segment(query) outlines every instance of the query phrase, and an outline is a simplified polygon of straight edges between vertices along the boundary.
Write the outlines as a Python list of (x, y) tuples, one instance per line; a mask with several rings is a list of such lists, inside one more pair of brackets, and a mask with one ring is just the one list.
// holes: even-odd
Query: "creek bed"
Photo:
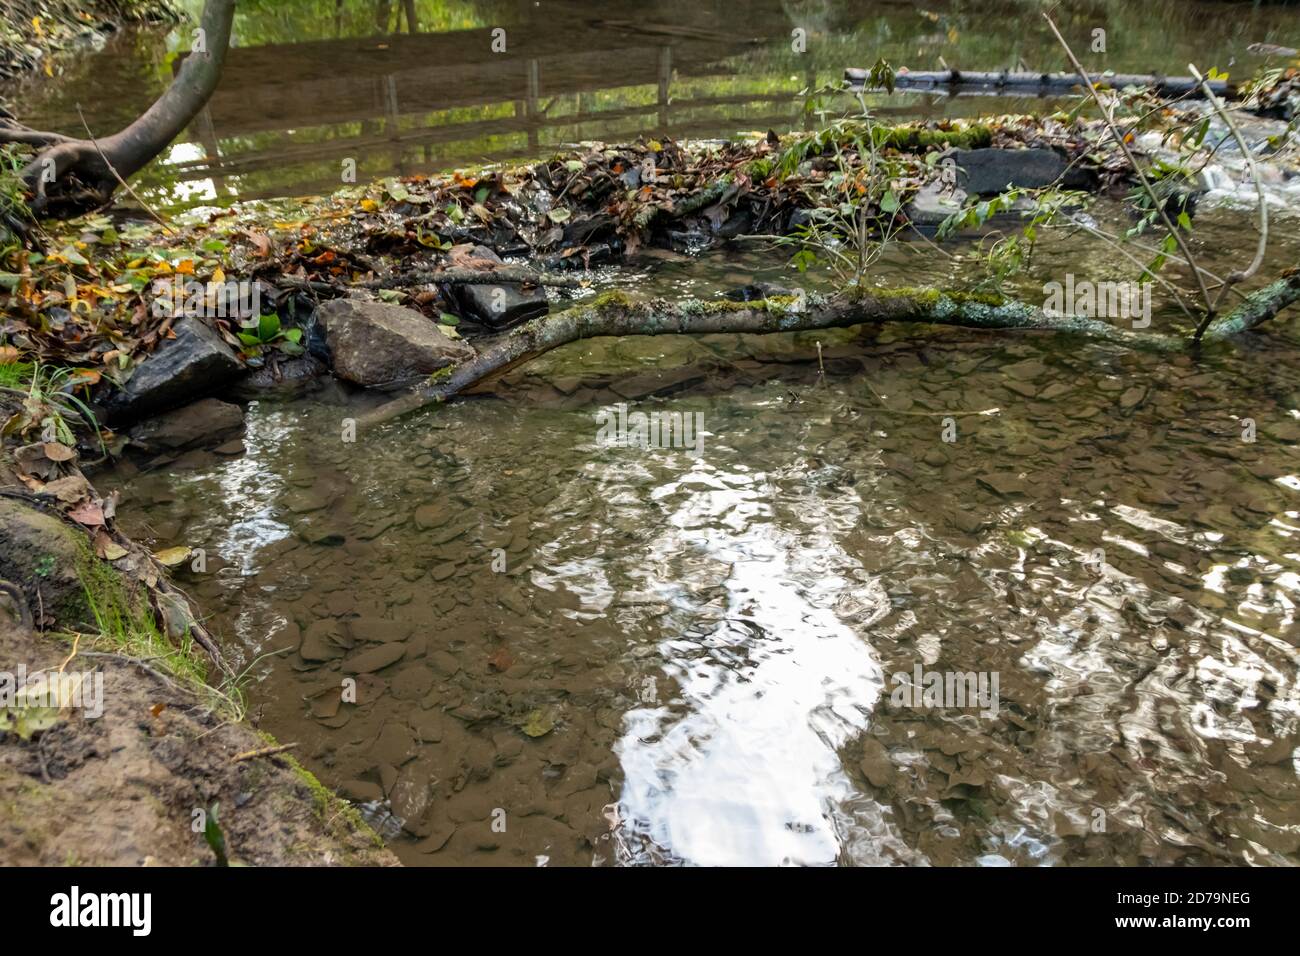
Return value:
[[(1192, 358), (1143, 355), (1043, 336), (928, 333), (901, 328), (770, 337), (580, 341), (515, 374), (496, 396), (453, 402), (345, 444), (341, 425), (362, 399), (331, 389), (289, 404), (253, 404), (243, 457), (196, 455), (148, 474), (119, 474), (122, 526), (155, 544), (204, 548), (208, 572), (182, 576), (236, 659), (251, 667), (251, 714), (280, 739), (297, 741), (308, 768), (361, 803), (407, 864), (875, 863), (956, 864), (1297, 862), (1295, 602), (1300, 598), (1300, 349), (1290, 323), (1277, 323), (1234, 349)], [(758, 254), (658, 259), (635, 271), (647, 291), (685, 295), (780, 275), (780, 259)], [(701, 448), (619, 449), (600, 442), (597, 413), (616, 404), (690, 415), (703, 426)], [(993, 707), (932, 706), (900, 697), (898, 675), (919, 670), (997, 681)], [(1026, 289), (1106, 255), (1103, 246), (1048, 241)], [(952, 264), (899, 249), (880, 262), (881, 281), (937, 281)], [(1248, 249), (1248, 215), (1207, 210), (1198, 226)], [(626, 383), (651, 368), (679, 383), (668, 398), (638, 399)], [(1284, 230), (1270, 269), (1300, 252)]]

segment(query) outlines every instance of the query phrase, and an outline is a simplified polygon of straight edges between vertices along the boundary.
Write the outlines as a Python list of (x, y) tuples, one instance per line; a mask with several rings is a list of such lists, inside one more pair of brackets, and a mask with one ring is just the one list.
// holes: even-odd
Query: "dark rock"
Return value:
[(745, 235), (753, 232), (754, 224), (752, 213), (746, 208), (736, 210), (720, 224), (714, 228), (715, 235), (720, 239), (733, 239), (741, 235)]
[(449, 337), (438, 325), (419, 313), (399, 305), (350, 299), (336, 299), (322, 304), (317, 313), (317, 320), (323, 328), (329, 345), (335, 374), (356, 384), (369, 387), (398, 386), (416, 381), (441, 368), (468, 360), (476, 354), (466, 343)]
[(743, 302), (758, 301), (771, 297), (792, 296), (796, 295), (795, 290), (765, 282), (757, 282), (736, 288), (723, 293), (724, 298), (734, 301)]
[(133, 445), (148, 452), (180, 451), (198, 447), (216, 447), (244, 432), (243, 412), (240, 406), (212, 398), (206, 398), (181, 408), (149, 419), (134, 426), (129, 433)]
[(203, 396), (232, 381), (242, 373), (243, 367), (236, 355), (217, 332), (196, 318), (184, 318), (175, 327), (175, 338), (165, 342), (137, 367), (124, 388), (109, 399), (106, 408), (114, 418), (129, 420), (168, 409)]
[(251, 370), (229, 390), (229, 396), (242, 401), (275, 401), (286, 400), (297, 396), (319, 378), (327, 368), (325, 362), (310, 353), (266, 365)]
[(53, 624), (68, 628), (94, 622), (79, 572), (85, 563), (92, 560), (87, 537), (59, 518), (14, 499), (0, 497), (0, 578), (20, 589), (33, 620), (38, 619), (43, 611), (46, 625)]
[(957, 185), (968, 193), (982, 195), (1001, 193), (1010, 187), (1039, 188), (1054, 183), (1066, 170), (1066, 161), (1053, 150), (1044, 148), (1014, 149), (985, 148), (972, 150), (956, 149), (949, 154), (957, 166)]
[(787, 221), (785, 232), (789, 233), (801, 227), (809, 225), (813, 220), (813, 210), (800, 207), (792, 210)]
[(383, 800), (383, 792), (378, 783), (356, 779), (342, 782), (339, 788), (339, 793), (349, 800), (355, 803), (368, 803)]
[[(459, 303), (464, 317), (477, 321), (494, 330), (504, 329), (547, 313), (550, 307), (544, 288), (538, 287), (525, 291), (522, 285), (505, 283), (485, 283), (481, 284), (456, 284), (451, 287), (452, 296)], [(474, 268), (473, 260), (487, 261), (500, 265), (502, 260), (491, 250), (478, 245), (467, 259), (466, 266)]]

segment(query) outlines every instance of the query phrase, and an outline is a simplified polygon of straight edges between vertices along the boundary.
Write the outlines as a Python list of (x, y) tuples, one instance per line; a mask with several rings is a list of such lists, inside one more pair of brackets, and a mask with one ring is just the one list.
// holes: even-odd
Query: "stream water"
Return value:
[[(1300, 659), (1300, 343), (1291, 321), (1266, 328), (1236, 348), (1171, 358), (1041, 337), (874, 329), (786, 336), (584, 340), (510, 375), (493, 394), (429, 410), (345, 442), (346, 422), (374, 400), (330, 386), (290, 403), (254, 402), (241, 456), (192, 453), (148, 471), (123, 469), (99, 482), (123, 491), (118, 520), (142, 541), (203, 549), (207, 570), (180, 575), (236, 663), (249, 669), (250, 717), (296, 750), (320, 778), (357, 801), (406, 864), (1294, 864), (1300, 861)], [(731, 250), (694, 257), (652, 252), (602, 280), (670, 295), (704, 295), (759, 279), (792, 281), (778, 255)], [(1127, 268), (1105, 247), (1074, 236), (1047, 239), (1021, 291), (1031, 299), (1067, 272), (1099, 277)], [(619, 447), (606, 442), (599, 414), (622, 403), (629, 413), (674, 412), (699, 429), (683, 447)], [(1250, 210), (1207, 203), (1197, 221), (1198, 251), (1213, 269), (1240, 266), (1255, 244)], [(878, 263), (878, 281), (940, 285), (971, 264), (900, 245)], [(1280, 200), (1265, 275), (1300, 261), (1295, 215)], [(907, 7), (848, 25), (864, 48)], [(1009, 4), (951, 4), (978, 24)], [(949, 694), (903, 693), (937, 674)], [(1251, 12), (1295, 28), (1300, 15)], [(1101, 210), (1102, 222), (1124, 229), (1123, 212)]]

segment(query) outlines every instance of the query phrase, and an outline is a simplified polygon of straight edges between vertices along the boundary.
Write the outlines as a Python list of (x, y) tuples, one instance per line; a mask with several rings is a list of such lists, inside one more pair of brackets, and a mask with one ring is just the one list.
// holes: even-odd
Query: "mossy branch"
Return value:
[[(357, 420), (363, 428), (385, 422), (431, 403), (443, 401), (482, 381), (572, 341), (598, 336), (737, 333), (766, 334), (888, 323), (913, 323), (992, 331), (1036, 331), (1081, 337), (1136, 350), (1180, 353), (1191, 347), (1184, 337), (1124, 329), (1093, 318), (1051, 315), (1042, 308), (1000, 296), (914, 288), (848, 290), (828, 296), (813, 294), (776, 297), (751, 302), (686, 300), (674, 303), (661, 299), (635, 300), (621, 292), (609, 292), (558, 313), (538, 318), (515, 329), (468, 361), (442, 372), (423, 388), (380, 406)], [(1266, 322), (1300, 298), (1300, 268), (1251, 295), (1236, 310), (1215, 320), (1205, 334), (1204, 342), (1221, 342)]]

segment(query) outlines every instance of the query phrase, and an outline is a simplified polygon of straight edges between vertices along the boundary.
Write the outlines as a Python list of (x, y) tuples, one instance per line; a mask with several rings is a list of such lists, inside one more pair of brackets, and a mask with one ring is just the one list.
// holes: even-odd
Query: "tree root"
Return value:
[[(432, 403), (444, 401), (475, 384), (575, 340), (598, 336), (735, 333), (765, 334), (891, 323), (912, 323), (985, 330), (1039, 331), (1087, 338), (1129, 349), (1173, 353), (1196, 348), (1196, 343), (1184, 337), (1123, 329), (1096, 319), (1048, 314), (1041, 308), (1001, 297), (904, 288), (842, 292), (831, 295), (783, 296), (748, 302), (686, 300), (674, 303), (661, 299), (636, 301), (620, 293), (607, 293), (558, 313), (538, 318), (512, 331), (468, 361), (435, 374), (428, 385), (357, 418), (362, 428), (378, 425)], [(1269, 320), (1300, 299), (1300, 268), (1250, 295), (1237, 309), (1215, 320), (1203, 336), (1202, 342), (1224, 342)]]
[(169, 88), (139, 117), (120, 132), (92, 141), (32, 130), (9, 118), (0, 118), (0, 143), (25, 143), (41, 150), (20, 175), (33, 196), (27, 205), (34, 217), (76, 215), (109, 203), (119, 181), (125, 182), (167, 147), (201, 110), (219, 81), (233, 22), (235, 0), (205, 0), (197, 35), (203, 38), (204, 47), (191, 50), (184, 58)]

